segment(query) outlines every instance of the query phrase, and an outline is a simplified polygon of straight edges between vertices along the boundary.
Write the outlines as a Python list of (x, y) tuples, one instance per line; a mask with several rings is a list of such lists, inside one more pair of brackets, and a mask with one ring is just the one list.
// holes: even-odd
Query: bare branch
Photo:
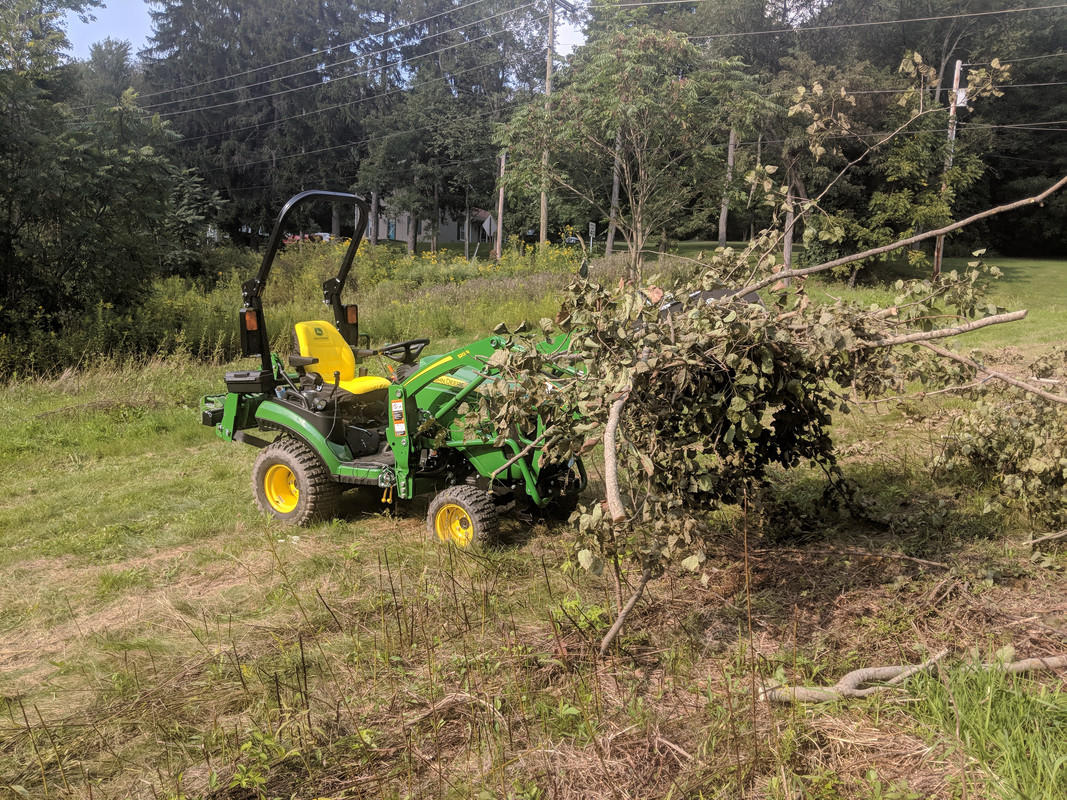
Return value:
[(1061, 531), (1043, 536), (1035, 539), (1029, 540), (1023, 543), (1032, 546), (1038, 544), (1067, 537), (1067, 530), (1061, 530)]
[(919, 342), (925, 347), (942, 356), (966, 365), (1023, 390), (1059, 404), (1067, 405), (1067, 396), (1060, 395), (1048, 392), (1038, 387), (1001, 372), (990, 369), (967, 357), (929, 342)]
[(651, 577), (651, 571), (647, 566), (642, 573), (641, 580), (625, 606), (620, 613), (612, 627), (603, 638), (599, 652), (601, 657), (605, 656), (610, 646), (621, 630), (627, 617), (639, 599)]
[[(868, 146), (866, 150), (843, 167), (838, 173), (823, 189), (812, 202), (816, 206), (835, 184), (842, 177), (853, 167), (862, 161), (871, 153), (882, 145), (890, 141), (911, 124), (926, 115), (944, 111), (943, 107), (937, 107), (929, 110), (918, 112), (912, 116), (895, 130), (885, 135), (877, 142)], [(858, 133), (856, 137), (862, 139)]]
[(614, 525), (628, 518), (619, 491), (616, 443), (616, 436), (622, 410), (629, 396), (630, 390), (628, 387), (617, 400), (613, 401), (605, 428), (604, 437), (604, 456), (606, 501)]
[(857, 405), (877, 405), (881, 403), (899, 402), (913, 400), (921, 400), (929, 397), (947, 393), (968, 391), (979, 387), (988, 381), (993, 379), (991, 375), (983, 379), (959, 386), (951, 386), (932, 391), (921, 391), (914, 394), (908, 394), (891, 397), (880, 397), (873, 399), (855, 401)]
[(805, 555), (825, 555), (859, 557), (866, 558), (903, 560), (920, 565), (943, 569), (949, 569), (950, 565), (940, 562), (931, 561), (895, 552), (882, 552), (854, 549), (841, 549), (819, 550), (792, 548), (777, 548), (773, 550), (760, 549), (753, 552), (758, 556), (769, 553), (780, 553), (787, 552)]
[(986, 218), (1041, 202), (1067, 185), (1067, 175), (1040, 194), (990, 209), (976, 214), (942, 228), (922, 233), (879, 247), (810, 267), (779, 272), (746, 286), (736, 289), (723, 299), (728, 299), (764, 288), (782, 280), (823, 272), (833, 268), (900, 249), (916, 243), (944, 235)]
[[(820, 688), (773, 686), (764, 689), (763, 698), (770, 701), (787, 703), (794, 702), (824, 702), (849, 698), (862, 698), (899, 686), (905, 679), (915, 674), (929, 670), (948, 654), (948, 650), (943, 650), (921, 664), (909, 666), (875, 667), (855, 670), (845, 675), (832, 687)], [(864, 686), (874, 681), (880, 681), (885, 683), (879, 686)]]
[(995, 315), (970, 322), (962, 325), (919, 332), (893, 337), (859, 342), (857, 346), (861, 348), (869, 348), (888, 347), (910, 343), (916, 343), (934, 339), (940, 339), (960, 334), (993, 325), (1022, 320), (1027, 316), (1027, 309), (1003, 314)]

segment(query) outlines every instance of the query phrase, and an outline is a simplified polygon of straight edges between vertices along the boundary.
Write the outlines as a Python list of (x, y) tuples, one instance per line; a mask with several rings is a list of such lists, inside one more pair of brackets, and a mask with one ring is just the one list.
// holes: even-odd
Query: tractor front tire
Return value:
[(334, 481), (318, 456), (310, 447), (300, 440), (285, 437), (275, 441), (262, 450), (255, 461), (252, 473), (252, 490), (259, 508), (281, 522), (293, 525), (305, 525), (315, 520), (331, 518), (336, 515), (343, 490), (341, 485)]
[(449, 542), (460, 548), (467, 548), (477, 543), (492, 539), (496, 535), (499, 525), (499, 517), (491, 495), (472, 485), (457, 485), (449, 488), (436, 495), (430, 505), (427, 520), (429, 533), (443, 542)]

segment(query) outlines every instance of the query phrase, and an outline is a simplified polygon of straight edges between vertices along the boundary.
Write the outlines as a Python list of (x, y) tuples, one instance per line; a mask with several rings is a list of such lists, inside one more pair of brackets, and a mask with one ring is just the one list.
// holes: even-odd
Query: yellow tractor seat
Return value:
[(331, 323), (318, 320), (296, 323), (294, 330), (298, 356), (317, 359), (317, 363), (309, 366), (307, 371), (319, 373), (326, 385), (333, 385), (335, 372), (340, 373), (339, 388), (355, 395), (363, 394), (390, 387), (388, 379), (374, 376), (361, 376), (357, 374), (355, 357), (351, 347)]

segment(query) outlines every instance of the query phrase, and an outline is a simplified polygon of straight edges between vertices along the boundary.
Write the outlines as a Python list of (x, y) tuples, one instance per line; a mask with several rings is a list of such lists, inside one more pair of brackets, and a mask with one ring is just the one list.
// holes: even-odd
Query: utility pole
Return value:
[(506, 151), (501, 153), (500, 166), (500, 181), (497, 212), (496, 247), (496, 258), (498, 262), (502, 257), (503, 235), (504, 192), (503, 180), (505, 171), (506, 159)]
[[(555, 27), (554, 23), (555, 9), (555, 0), (549, 0), (547, 53), (546, 57), (545, 112), (549, 112), (552, 81), (554, 54), (554, 41)], [(542, 164), (542, 181), (540, 199), (540, 235), (539, 240), (542, 246), (548, 242), (548, 216), (547, 177), (549, 152), (547, 148), (543, 151)]]
[[(962, 93), (960, 87), (961, 74), (963, 64), (962, 60), (957, 60), (955, 66), (952, 92), (950, 98), (948, 129), (948, 144), (944, 176), (941, 190), (943, 195), (948, 189), (948, 173), (952, 166), (954, 153), (954, 144), (956, 137), (957, 109), (958, 105), (966, 105), (965, 89)], [(943, 234), (936, 238), (933, 262), (933, 279), (937, 282), (941, 273), (945, 238)]]
[[(549, 112), (554, 61), (555, 27), (554, 19), (556, 2), (572, 15), (576, 13), (575, 7), (565, 0), (549, 0), (548, 17), (548, 34), (546, 64), (546, 93), (545, 111)], [(546, 244), (548, 240), (548, 199), (547, 195), (548, 183), (547, 177), (549, 153), (547, 148), (543, 151), (542, 164), (542, 182), (540, 200), (540, 235), (539, 240), (542, 245)]]

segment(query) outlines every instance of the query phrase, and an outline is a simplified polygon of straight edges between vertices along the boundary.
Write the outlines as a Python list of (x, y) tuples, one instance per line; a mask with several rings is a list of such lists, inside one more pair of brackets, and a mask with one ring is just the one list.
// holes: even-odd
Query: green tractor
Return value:
[[(588, 478), (580, 458), (557, 464), (543, 459), (544, 424), (499, 444), (465, 437), (461, 417), (468, 399), (475, 408), (478, 388), (501, 377), (490, 361), (495, 351), (518, 346), (507, 336), (491, 336), (442, 355), (422, 356), (428, 339), (414, 339), (371, 348), (368, 336), (359, 334), (359, 308), (342, 302), (341, 295), (369, 216), (368, 204), (351, 194), (314, 190), (293, 196), (280, 211), (257, 276), (243, 284), (239, 324), (243, 355), (260, 358), (260, 369), (225, 374), (226, 393), (201, 398), (201, 422), (214, 428), (220, 438), (261, 448), (252, 470), (252, 491), (259, 508), (283, 523), (298, 525), (336, 516), (343, 491), (352, 488), (379, 494), (384, 504), (429, 497), (428, 528), (432, 535), (461, 547), (494, 536), (501, 511), (509, 508), (564, 520), (575, 507)], [(291, 213), (302, 203), (315, 200), (354, 205), (357, 212), (356, 230), (336, 275), (323, 283), (324, 300), (334, 321), (314, 320), (297, 323), (293, 332), (294, 352), (288, 356), (288, 369), (279, 354), (272, 353), (261, 298)], [(364, 358), (383, 356), (398, 363), (390, 379), (372, 376), (359, 366)], [(537, 346), (549, 354), (565, 349), (569, 343), (564, 336)], [(254, 430), (272, 435), (269, 439), (249, 432)]]

